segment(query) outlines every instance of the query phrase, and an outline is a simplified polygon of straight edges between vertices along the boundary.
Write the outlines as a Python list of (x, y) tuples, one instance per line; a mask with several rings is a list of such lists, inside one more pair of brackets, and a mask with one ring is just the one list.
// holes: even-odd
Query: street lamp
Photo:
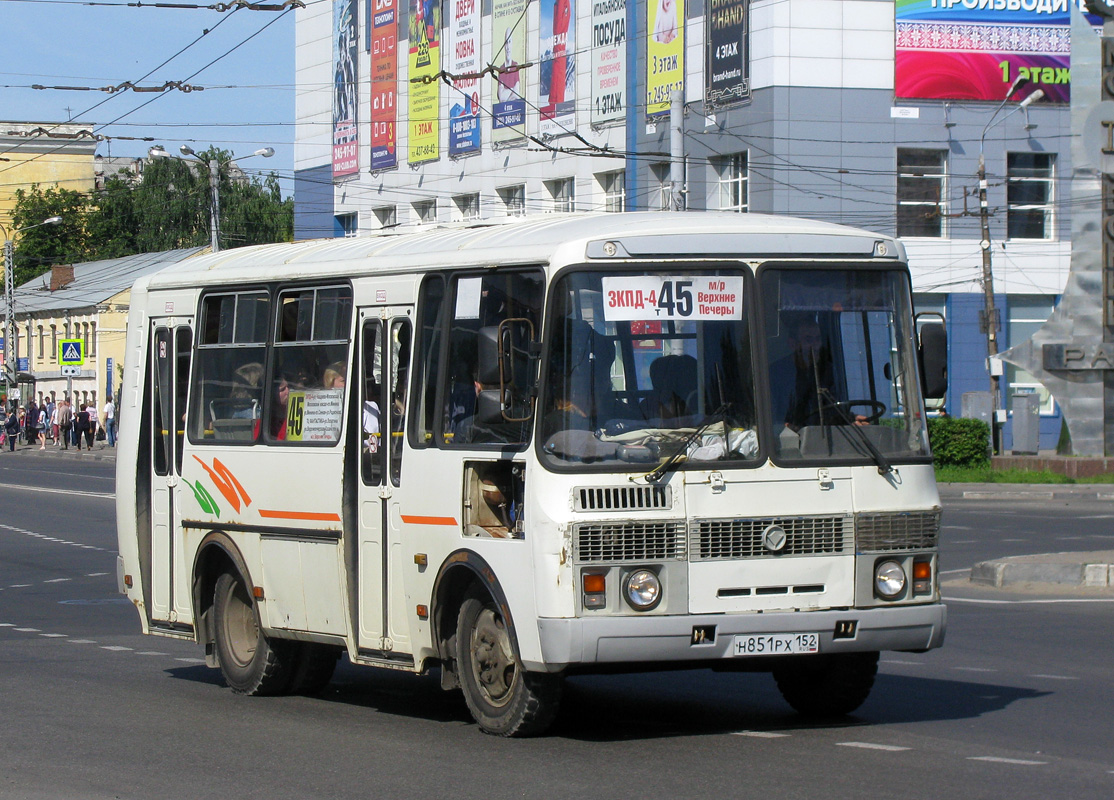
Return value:
[(12, 237), (28, 230), (42, 226), (59, 224), (63, 219), (59, 216), (52, 216), (39, 223), (11, 231), (6, 226), (0, 225), (5, 237), (4, 252), (5, 280), (5, 310), (6, 314), (4, 348), (4, 381), (6, 389), (6, 398), (10, 398), (12, 385), (17, 382), (17, 369), (13, 359), (15, 334), (14, 279), (14, 245)]
[[(181, 145), (180, 150), (182, 157), (173, 156), (160, 146), (150, 148), (148, 152), (150, 158), (177, 158), (181, 160), (193, 161), (208, 166), (211, 197), (210, 219), (211, 247), (212, 252), (219, 252), (219, 172), (220, 162), (215, 158), (203, 159), (191, 148), (186, 145)], [(224, 163), (230, 165), (240, 160), (256, 156), (271, 158), (275, 152), (272, 147), (264, 147), (248, 155), (230, 158)]]
[(979, 144), (978, 178), (981, 228), (982, 280), (984, 296), (984, 309), (988, 354), (988, 367), (992, 405), (992, 446), (997, 452), (997, 412), (1000, 400), (1000, 379), (990, 367), (990, 362), (999, 352), (997, 336), (997, 312), (995, 307), (992, 268), (992, 258), (987, 197), (987, 185), (984, 149), (986, 136), (991, 127), (1002, 122), (1018, 110), (1025, 109), (1032, 103), (1044, 96), (1043, 90), (1037, 89), (999, 118), (999, 114), (1014, 93), (1029, 82), (1028, 78), (1019, 76), (1010, 86), (1002, 102), (996, 107), (981, 133)]

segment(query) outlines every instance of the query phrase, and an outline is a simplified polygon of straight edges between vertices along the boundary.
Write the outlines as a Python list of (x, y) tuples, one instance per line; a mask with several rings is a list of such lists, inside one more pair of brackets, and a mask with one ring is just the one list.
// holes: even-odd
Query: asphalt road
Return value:
[[(696, 671), (571, 679), (556, 727), (545, 739), (504, 741), (478, 733), (458, 695), (442, 693), (435, 679), (343, 665), (322, 697), (248, 698), (232, 695), (193, 644), (140, 635), (135, 611), (115, 593), (115, 542), (111, 463), (24, 454), (0, 457), (0, 798), (423, 797), (769, 798), (893, 796), (923, 798), (1109, 798), (1114, 796), (1114, 727), (1110, 689), (1114, 598), (1008, 594), (967, 587), (960, 572), (949, 573), (949, 633), (944, 648), (922, 655), (886, 653), (871, 697), (855, 716), (837, 725), (806, 725), (781, 699), (768, 675)], [(960, 571), (985, 558), (1059, 550), (1110, 548), (1114, 502), (1074, 499), (1060, 505), (1046, 500), (977, 501), (949, 498), (945, 503), (944, 569)]]

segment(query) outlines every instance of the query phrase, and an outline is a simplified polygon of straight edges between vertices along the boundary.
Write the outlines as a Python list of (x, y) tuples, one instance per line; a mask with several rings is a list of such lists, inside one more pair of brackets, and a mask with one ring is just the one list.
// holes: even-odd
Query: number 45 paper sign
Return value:
[(742, 302), (743, 280), (742, 276), (623, 276), (603, 277), (602, 282), (605, 321), (620, 321), (667, 320), (742, 320)]

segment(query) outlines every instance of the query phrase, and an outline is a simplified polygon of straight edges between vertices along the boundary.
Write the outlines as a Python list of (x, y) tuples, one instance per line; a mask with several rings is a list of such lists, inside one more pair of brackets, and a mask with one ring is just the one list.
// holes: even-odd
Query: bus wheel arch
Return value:
[(507, 618), (511, 619), (506, 597), (491, 568), (483, 558), (474, 552), (462, 549), (450, 554), (442, 564), (434, 584), (431, 620), (433, 637), (442, 666), (442, 689), (460, 688), (455, 661), (455, 636), (460, 608), (469, 594), (478, 590), (486, 590), (497, 605), (503, 609)]
[(192, 594), (195, 613), (195, 625), (198, 641), (204, 645), (207, 665), (211, 667), (218, 667), (214, 650), (213, 603), (216, 582), (220, 575), (229, 571), (236, 571), (245, 580), (250, 582), (250, 574), (238, 549), (227, 535), (218, 531), (212, 531), (204, 538), (198, 548), (194, 561)]

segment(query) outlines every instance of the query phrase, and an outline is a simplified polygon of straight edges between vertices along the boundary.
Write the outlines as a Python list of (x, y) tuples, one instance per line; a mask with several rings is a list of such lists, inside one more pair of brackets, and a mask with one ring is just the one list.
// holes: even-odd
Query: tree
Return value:
[[(70, 263), (85, 260), (86, 252), (85, 218), (87, 202), (86, 196), (76, 191), (55, 187), (43, 190), (35, 183), (30, 190), (17, 189), (15, 193), (15, 205), (12, 212), (12, 230), (28, 229), (19, 235), (16, 246), (18, 252), (14, 280), (18, 286), (49, 270), (51, 264)], [(44, 220), (55, 216), (61, 217), (63, 222), (53, 225), (40, 225)]]

